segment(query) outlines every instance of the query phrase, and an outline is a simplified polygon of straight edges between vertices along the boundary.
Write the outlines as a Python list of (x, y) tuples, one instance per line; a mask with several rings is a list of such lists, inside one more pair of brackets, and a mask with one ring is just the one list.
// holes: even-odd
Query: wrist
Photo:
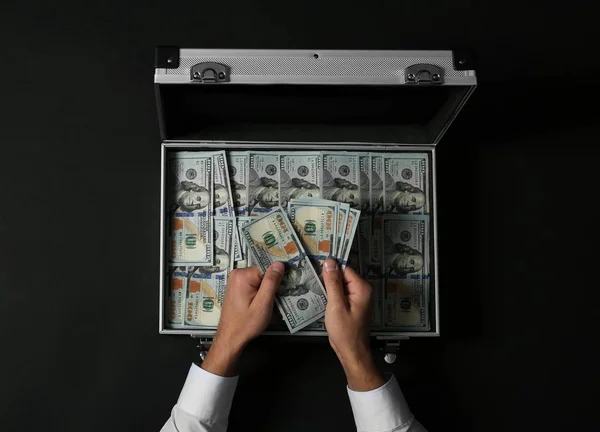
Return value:
[(371, 353), (369, 349), (366, 349), (349, 356), (340, 357), (340, 361), (345, 372), (349, 388), (355, 391), (361, 391), (361, 392), (373, 390), (378, 388), (385, 384), (385, 378), (379, 369), (376, 365)]
[(245, 345), (226, 339), (220, 339), (218, 333), (217, 334), (202, 364), (202, 368), (216, 375), (227, 377), (236, 376), (236, 365)]

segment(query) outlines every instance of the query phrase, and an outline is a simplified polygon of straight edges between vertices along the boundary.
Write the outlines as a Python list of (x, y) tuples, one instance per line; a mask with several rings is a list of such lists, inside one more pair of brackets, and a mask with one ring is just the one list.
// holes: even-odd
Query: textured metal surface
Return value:
[[(340, 143), (335, 144), (315, 142), (307, 143), (298, 143), (230, 141), (226, 142), (216, 141), (169, 141), (162, 144), (161, 159), (161, 197), (160, 260), (159, 307), (159, 334), (180, 334), (198, 337), (211, 337), (215, 335), (216, 329), (167, 328), (164, 318), (166, 311), (166, 298), (165, 271), (168, 265), (165, 252), (168, 244), (165, 214), (166, 186), (165, 172), (167, 160), (167, 153), (168, 149), (205, 150), (224, 149), (222, 150), (259, 148), (269, 150), (283, 149), (304, 150), (311, 149), (326, 150), (331, 149), (339, 150), (341, 145), (345, 151), (421, 152), (426, 151), (431, 153), (432, 189), (433, 193), (432, 207), (433, 225), (432, 257), (434, 261), (433, 285), (430, 289), (430, 295), (434, 295), (435, 319), (435, 325), (428, 332), (388, 331), (372, 331), (370, 335), (382, 340), (401, 340), (410, 337), (434, 337), (439, 336), (439, 304), (437, 266), (437, 223), (436, 219), (437, 209), (435, 177), (435, 146), (422, 146), (390, 144)], [(293, 336), (318, 336), (322, 337), (328, 334), (324, 331), (299, 331)], [(264, 335), (276, 335), (291, 336), (287, 331), (266, 331)]]
[(231, 83), (266, 84), (366, 84), (389, 85), (405, 83), (404, 71), (407, 67), (417, 64), (430, 64), (444, 69), (445, 85), (476, 85), (475, 71), (471, 70), (457, 71), (453, 65), (453, 55), (451, 51), (347, 51), (325, 50), (229, 50), (180, 49), (180, 67), (171, 69), (161, 68), (155, 70), (155, 82), (164, 84), (189, 82), (190, 69), (196, 64), (204, 62), (217, 62), (231, 67)]
[(445, 57), (418, 58), (402, 57), (320, 57), (316, 59), (312, 57), (181, 57), (180, 62), (180, 67), (176, 69), (165, 69), (167, 75), (182, 75), (189, 76), (190, 70), (195, 64), (206, 62), (215, 62), (230, 65), (232, 75), (291, 76), (341, 76), (360, 77), (403, 76), (405, 68), (415, 64), (422, 63), (432, 64), (443, 68), (447, 76), (463, 77), (467, 75), (465, 71), (454, 71), (451, 58)]

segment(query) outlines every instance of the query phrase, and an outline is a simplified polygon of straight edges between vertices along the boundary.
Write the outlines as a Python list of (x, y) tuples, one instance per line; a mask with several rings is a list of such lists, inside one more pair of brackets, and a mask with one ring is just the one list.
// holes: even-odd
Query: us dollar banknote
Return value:
[(280, 174), (279, 193), (280, 205), (283, 209), (287, 208), (288, 202), (292, 199), (305, 199), (320, 198), (321, 166), (321, 156), (320, 152), (295, 152), (287, 154), (280, 154)]
[(382, 236), (383, 222), (383, 215), (374, 215), (371, 220), (371, 234), (369, 238), (370, 247), (369, 250), (370, 257), (368, 267), (363, 275), (371, 285), (373, 289), (373, 327), (379, 327), (383, 326), (384, 301), (385, 294), (384, 292), (385, 280), (383, 266), (383, 240)]
[(336, 259), (340, 257), (342, 252), (341, 250), (343, 246), (346, 223), (348, 219), (350, 208), (348, 204), (336, 202), (335, 201), (320, 199), (300, 199), (298, 200), (293, 200), (290, 202), (303, 203), (309, 205), (316, 203), (323, 205), (328, 205), (330, 206), (335, 205), (336, 209), (336, 235), (335, 246), (332, 252), (332, 258)]
[(337, 250), (334, 257), (340, 259), (343, 255), (343, 251), (344, 239), (346, 231), (346, 227), (350, 212), (350, 208), (349, 204), (343, 203), (338, 203), (338, 219), (337, 232), (338, 236), (337, 241)]
[(214, 272), (222, 273), (226, 273), (233, 268), (234, 258), (233, 260), (232, 255), (235, 243), (235, 236), (234, 232), (236, 231), (235, 222), (235, 218), (222, 218), (216, 217), (214, 223), (214, 235), (213, 235), (215, 247), (215, 253), (213, 265), (209, 268), (212, 268)]
[(336, 152), (337, 153), (328, 153), (324, 152), (322, 156), (323, 160), (323, 164), (322, 197), (326, 199), (348, 204), (353, 208), (359, 209), (361, 205), (361, 190), (360, 188), (361, 182), (359, 156), (357, 154)]
[(343, 242), (340, 255), (340, 263), (343, 269), (347, 265), (352, 243), (357, 229), (360, 216), (360, 211), (352, 208), (349, 211), (344, 233)]
[(213, 169), (214, 173), (213, 196), (213, 211), (216, 216), (227, 217), (234, 217), (235, 215), (232, 192), (230, 184), (229, 171), (225, 151), (220, 151), (213, 154)]
[(368, 153), (361, 153), (359, 156), (360, 178), (361, 178), (360, 187), (360, 196), (361, 206), (360, 204), (361, 215), (364, 217), (368, 216), (371, 212), (371, 178), (372, 168), (371, 155)]
[(177, 152), (169, 156), (170, 198), (169, 206), (171, 219), (171, 259), (172, 263), (191, 264), (212, 264), (213, 255), (212, 192), (213, 175), (212, 164), (212, 155), (203, 153), (189, 152)]
[(333, 256), (334, 251), (336, 250), (337, 232), (337, 206), (333, 201), (329, 204), (316, 202), (298, 201), (293, 200), (288, 203), (288, 212), (289, 218), (296, 232), (310, 259), (318, 272), (326, 259)]
[(386, 215), (383, 219), (383, 265), (385, 280), (385, 319), (384, 326), (389, 327), (401, 327), (422, 330), (427, 330), (429, 325), (428, 316), (427, 291), (429, 284), (429, 253), (428, 242), (429, 220), (427, 216), (400, 216)]
[(169, 287), (169, 293), (168, 322), (173, 325), (182, 325), (184, 321), (184, 309), (188, 275), (187, 268), (184, 266), (178, 266), (176, 267), (169, 267), (168, 271)]
[(280, 178), (279, 169), (279, 154), (270, 152), (249, 152), (249, 173), (248, 196), (248, 207), (250, 216), (262, 216), (272, 211), (273, 208), (279, 206), (279, 182)]
[(384, 195), (384, 204), (386, 213), (396, 213), (429, 214), (429, 210), (428, 199), (429, 195), (428, 180), (428, 158), (427, 154), (399, 154), (387, 154), (384, 158), (384, 169), (385, 175), (384, 186), (385, 190)]
[(187, 267), (190, 271), (186, 299), (186, 315), (185, 324), (189, 326), (216, 327), (219, 321), (227, 285), (228, 274), (232, 264), (230, 256), (232, 249), (232, 243), (234, 223), (231, 218), (216, 218), (215, 223), (215, 253), (214, 266), (201, 266)]
[(269, 265), (275, 261), (285, 262), (286, 270), (275, 300), (287, 326), (291, 333), (295, 333), (306, 326), (324, 316), (325, 308), (327, 303), (326, 292), (307, 256), (304, 249), (284, 211), (278, 207), (273, 209), (270, 213), (250, 223), (242, 228), (243, 235), (253, 258), (253, 262), (259, 266), (261, 272), (265, 272)]
[(234, 262), (234, 268), (246, 268), (252, 266), (251, 257), (248, 251), (248, 247), (242, 232), (242, 228), (251, 222), (252, 218), (248, 217), (236, 217), (237, 230), (239, 234), (240, 242), (240, 251), (243, 259)]
[(371, 153), (371, 169), (370, 188), (371, 214), (383, 214), (385, 210), (383, 203), (384, 187), (384, 180), (385, 176), (383, 154), (375, 154)]
[(249, 215), (248, 208), (248, 195), (249, 173), (249, 152), (229, 151), (227, 154), (227, 158), (230, 182), (232, 189), (234, 207), (236, 216), (242, 216), (244, 217)]
[[(233, 239), (234, 243), (233, 248), (233, 258), (234, 262), (240, 261), (244, 259), (242, 251), (240, 238), (239, 234), (239, 230), (236, 228), (234, 228)], [(237, 222), (236, 218), (232, 218), (234, 221), (234, 225), (235, 227)]]

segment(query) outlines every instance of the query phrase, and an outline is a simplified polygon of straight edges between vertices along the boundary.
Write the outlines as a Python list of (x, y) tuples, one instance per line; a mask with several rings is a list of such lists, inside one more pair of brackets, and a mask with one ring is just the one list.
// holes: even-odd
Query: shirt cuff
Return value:
[(201, 368), (192, 363), (188, 375), (178, 400), (178, 405), (181, 410), (199, 419), (207, 421), (211, 423), (215, 423), (222, 419), (228, 418), (234, 393), (237, 385), (238, 377), (222, 377), (211, 373)]
[(360, 392), (354, 391), (348, 387), (347, 389), (358, 432), (369, 432), (392, 431), (413, 419), (413, 417), (397, 382), (393, 375), (386, 384), (377, 389), (365, 392)]

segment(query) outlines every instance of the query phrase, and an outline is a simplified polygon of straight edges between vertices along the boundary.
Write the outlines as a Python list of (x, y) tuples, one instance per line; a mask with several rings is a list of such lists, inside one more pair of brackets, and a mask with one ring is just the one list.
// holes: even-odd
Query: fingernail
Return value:
[(324, 263), (323, 265), (324, 271), (329, 272), (337, 271), (338, 267), (337, 263), (335, 260), (331, 259), (327, 259)]
[(277, 262), (273, 262), (270, 266), (270, 269), (275, 272), (280, 274), (284, 274), (285, 270), (285, 266), (282, 262), (276, 261)]

